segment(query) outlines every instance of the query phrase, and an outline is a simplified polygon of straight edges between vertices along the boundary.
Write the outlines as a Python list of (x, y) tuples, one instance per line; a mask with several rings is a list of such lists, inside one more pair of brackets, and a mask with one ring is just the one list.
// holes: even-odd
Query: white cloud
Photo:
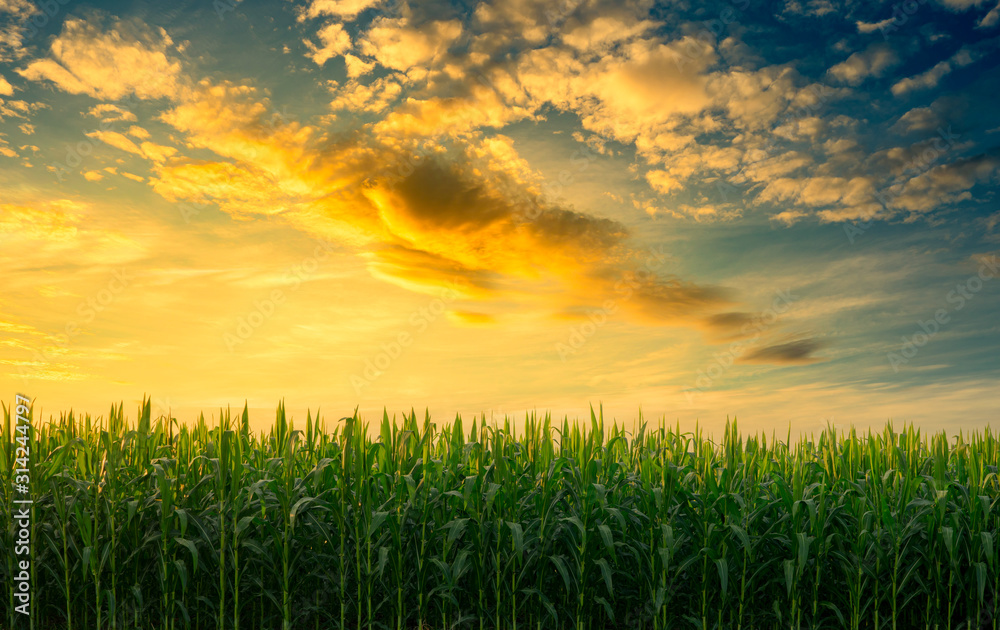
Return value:
[(883, 44), (873, 44), (864, 51), (854, 53), (846, 60), (831, 67), (827, 72), (836, 80), (851, 85), (858, 85), (870, 77), (881, 77), (885, 71), (899, 63), (899, 58), (891, 48)]
[(794, 210), (790, 209), (771, 216), (771, 220), (777, 221), (789, 227), (805, 217), (809, 214), (800, 210)]
[(122, 122), (135, 122), (137, 119), (136, 115), (130, 111), (109, 103), (104, 103), (92, 107), (87, 111), (87, 115), (96, 118), (101, 118), (103, 123)]
[(165, 146), (150, 142), (142, 142), (140, 146), (143, 156), (155, 162), (162, 162), (178, 153), (173, 147)]
[(24, 41), (26, 30), (32, 28), (28, 20), (35, 14), (40, 12), (33, 1), (27, 0), (0, 0), (0, 14), (4, 19), (0, 21), (0, 63), (20, 58), (25, 54)]
[(1000, 23), (1000, 1), (998, 1), (997, 5), (977, 23), (977, 28), (990, 28)]
[(28, 114), (34, 109), (37, 109), (38, 104), (31, 104), (22, 100), (6, 101), (0, 98), (0, 123), (7, 117), (26, 119)]
[(757, 203), (766, 202), (778, 203), (788, 201), (814, 207), (830, 206), (836, 204), (855, 206), (871, 201), (874, 190), (872, 179), (865, 177), (854, 177), (850, 179), (833, 176), (816, 176), (799, 178), (782, 177), (771, 181), (757, 197)]
[(352, 19), (364, 10), (379, 5), (382, 0), (311, 0), (308, 5), (299, 11), (299, 21), (309, 18), (315, 18), (323, 16), (332, 16), (344, 19)]
[(364, 54), (374, 58), (382, 65), (388, 68), (405, 72), (411, 68), (433, 65), (440, 60), (450, 47), (462, 34), (462, 25), (458, 20), (442, 21), (433, 21), (416, 27), (409, 25), (405, 19), (379, 18), (367, 33), (361, 47)]
[(376, 65), (375, 62), (366, 61), (350, 54), (345, 54), (344, 57), (348, 78), (353, 79), (364, 75), (372, 71)]
[(797, 100), (803, 92), (798, 86), (802, 79), (793, 68), (786, 66), (769, 66), (756, 71), (738, 69), (713, 75), (710, 81), (710, 89), (716, 107), (723, 108), (731, 119), (741, 128), (753, 130), (761, 130), (769, 127), (777, 120), (779, 115)]
[(89, 137), (100, 141), (126, 152), (138, 155), (142, 155), (141, 149), (131, 140), (118, 132), (97, 130), (86, 134)]
[(646, 173), (645, 176), (650, 186), (656, 191), (662, 194), (667, 194), (682, 189), (684, 186), (683, 182), (677, 178), (672, 176), (669, 172), (662, 170), (654, 170)]
[(342, 86), (332, 81), (330, 85), (335, 97), (330, 106), (332, 110), (340, 110), (378, 112), (385, 110), (402, 92), (402, 85), (392, 77), (382, 77), (366, 85), (360, 83), (356, 80), (351, 80)]
[(935, 88), (942, 78), (957, 68), (971, 64), (982, 56), (981, 52), (971, 50), (964, 46), (949, 59), (940, 62), (928, 70), (915, 76), (903, 79), (893, 85), (891, 89), (894, 96), (902, 96), (915, 90)]
[(908, 133), (914, 131), (924, 131), (931, 130), (940, 125), (941, 121), (937, 114), (929, 107), (919, 107), (910, 110), (903, 115), (893, 127), (895, 129), (904, 133)]
[[(674, 150), (690, 142), (681, 134), (673, 133), (672, 121), (679, 116), (699, 114), (712, 104), (711, 84), (703, 71), (718, 59), (713, 49), (694, 38), (687, 37), (665, 45), (654, 39), (633, 41), (616, 49), (615, 54), (600, 57), (595, 60), (581, 59), (574, 51), (553, 47), (533, 50), (522, 56), (515, 75), (516, 85), (527, 93), (532, 107), (537, 109), (548, 103), (560, 108), (575, 111), (582, 117), (584, 128), (623, 142), (643, 142), (651, 153)], [(513, 90), (507, 97), (517, 99), (520, 95)]]
[(98, 130), (86, 134), (86, 135), (123, 151), (144, 157), (154, 162), (162, 162), (176, 154), (176, 149), (150, 142), (143, 142), (138, 146), (130, 139), (124, 135), (113, 131), (104, 131)]
[(64, 22), (61, 34), (51, 43), (50, 58), (34, 60), (26, 68), (16, 71), (31, 81), (50, 81), (66, 92), (88, 95), (105, 100), (117, 100), (129, 94), (145, 99), (177, 96), (182, 87), (180, 80), (181, 64), (169, 56), (169, 49), (173, 47), (173, 42), (163, 29), (151, 29), (140, 22), (115, 20), (107, 31), (99, 25), (77, 18), (69, 18)]
[(1000, 172), (1000, 158), (994, 155), (984, 154), (975, 157), (937, 166), (906, 181), (893, 187), (893, 195), (892, 200), (895, 207), (915, 213), (923, 213), (931, 211), (942, 206), (971, 198), (969, 190), (977, 184), (987, 182), (997, 183)]
[(631, 39), (648, 31), (657, 25), (653, 21), (643, 20), (639, 22), (611, 15), (598, 17), (588, 23), (576, 26), (563, 34), (562, 39), (565, 43), (575, 49), (582, 51), (598, 50), (614, 44), (623, 40)]
[(984, 4), (987, 0), (937, 0), (940, 4), (956, 11), (963, 11), (978, 5)]
[(869, 34), (884, 29), (894, 23), (896, 18), (892, 16), (875, 23), (868, 23), (860, 21), (855, 22), (859, 33), (864, 34)]
[(798, 0), (787, 0), (783, 13), (821, 17), (837, 10), (829, 0), (807, 0), (804, 7)]
[(328, 60), (342, 55), (351, 49), (352, 45), (350, 37), (341, 24), (331, 23), (321, 29), (317, 34), (322, 44), (318, 45), (306, 40), (307, 47), (310, 51), (308, 55), (317, 65), (322, 66)]
[(14, 150), (9, 147), (7, 141), (3, 138), (4, 134), (0, 133), (0, 156), (12, 158), (16, 158), (17, 154)]

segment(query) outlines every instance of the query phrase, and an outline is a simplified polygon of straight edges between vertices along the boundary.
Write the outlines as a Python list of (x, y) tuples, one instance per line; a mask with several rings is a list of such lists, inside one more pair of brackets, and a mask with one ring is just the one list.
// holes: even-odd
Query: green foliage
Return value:
[[(997, 556), (1000, 441), (990, 430), (957, 436), (923, 435), (915, 429), (839, 434), (832, 428), (793, 444), (741, 433), (729, 422), (720, 443), (661, 424), (628, 432), (594, 412), (587, 424), (527, 416), (520, 429), (476, 417), (467, 433), (461, 417), (442, 427), (412, 412), (367, 426), (356, 413), (329, 426), (317, 415), (308, 414), (304, 431), (296, 430), (282, 404), (268, 433), (251, 432), (246, 408), (238, 416), (222, 410), (216, 425), (152, 417), (146, 400), (133, 425), (116, 405), (105, 420), (68, 414), (36, 424), (31, 451), (34, 504), (34, 628), (283, 628), (536, 628), (997, 628), (1000, 623), (1000, 563)], [(9, 411), (6, 407), (1, 453), (3, 522), (10, 523), (12, 454)], [(11, 528), (0, 535), (2, 581), (11, 583)], [(11, 600), (0, 601), (0, 625), (13, 627)]]

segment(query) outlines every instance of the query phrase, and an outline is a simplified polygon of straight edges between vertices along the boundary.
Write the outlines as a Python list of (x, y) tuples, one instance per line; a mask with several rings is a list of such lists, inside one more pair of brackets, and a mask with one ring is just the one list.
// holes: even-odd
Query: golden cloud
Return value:
[(168, 57), (168, 52), (173, 46), (173, 42), (163, 29), (151, 29), (139, 21), (112, 20), (108, 28), (104, 28), (103, 21), (97, 14), (90, 14), (89, 19), (69, 18), (64, 22), (61, 33), (51, 44), (49, 58), (32, 61), (25, 69), (18, 70), (19, 74), (32, 81), (50, 81), (69, 93), (85, 94), (104, 100), (117, 100), (131, 94), (143, 99), (174, 98), (182, 88), (180, 63)]
[[(107, 30), (81, 20), (69, 20), (52, 46), (52, 58), (30, 64), (25, 76), (52, 81), (66, 90), (109, 100), (133, 91), (140, 98), (170, 97), (172, 103), (159, 119), (179, 131), (186, 146), (214, 152), (220, 159), (193, 159), (152, 141), (135, 142), (120, 132), (92, 132), (95, 138), (152, 161), (150, 187), (167, 200), (213, 202), (233, 216), (280, 215), (294, 226), (319, 236), (341, 238), (356, 246), (375, 276), (417, 291), (451, 286), (466, 300), (544, 301), (555, 312), (613, 302), (635, 320), (656, 325), (685, 324), (707, 329), (725, 327), (725, 320), (708, 321), (732, 303), (726, 291), (682, 281), (648, 262), (630, 243), (625, 225), (554, 204), (540, 195), (535, 175), (504, 137), (481, 139), (477, 130), (534, 115), (520, 83), (525, 83), (533, 98), (585, 107), (591, 127), (612, 127), (619, 136), (635, 135), (653, 120), (663, 124), (673, 114), (698, 112), (711, 101), (701, 72), (715, 57), (706, 49), (695, 62), (677, 64), (685, 40), (669, 46), (641, 40), (623, 44), (621, 55), (584, 66), (574, 54), (549, 56), (536, 70), (522, 64), (515, 82), (502, 69), (492, 73), (495, 82), (464, 83), (455, 95), (407, 99), (378, 122), (337, 136), (276, 113), (267, 98), (252, 85), (189, 79), (168, 53), (170, 37), (116, 21)], [(446, 52), (463, 34), (461, 23), (438, 20), (415, 26), (405, 21), (380, 18), (365, 35), (361, 49), (386, 67), (404, 72), (417, 63), (446, 64)], [(363, 85), (350, 81), (355, 100), (338, 91), (348, 107), (376, 109), (371, 103), (396, 98), (386, 79)], [(552, 73), (564, 65), (573, 70), (573, 94), (552, 93)], [(601, 23), (577, 32), (579, 45), (600, 45), (612, 37)], [(327, 26), (328, 44), (347, 47), (337, 29)], [(730, 155), (705, 153), (704, 161), (734, 160)], [(148, 72), (158, 72), (159, 80), (146, 84)], [(448, 70), (433, 80), (448, 85)], [(107, 108), (94, 114), (116, 114)]]

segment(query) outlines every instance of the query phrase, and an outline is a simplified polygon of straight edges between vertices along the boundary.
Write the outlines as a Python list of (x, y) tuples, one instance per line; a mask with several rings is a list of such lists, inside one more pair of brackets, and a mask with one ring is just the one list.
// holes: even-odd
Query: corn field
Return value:
[[(67, 413), (36, 424), (32, 442), (32, 628), (105, 629), (322, 629), (765, 628), (999, 628), (1000, 624), (1000, 567), (997, 556), (1000, 441), (990, 430), (949, 437), (915, 430), (839, 433), (832, 427), (795, 443), (742, 434), (728, 421), (720, 443), (670, 425), (606, 428), (600, 410), (582, 424), (528, 415), (517, 432), (509, 421), (436, 424), (413, 413), (368, 424), (356, 414), (330, 424), (308, 413), (302, 430), (295, 429), (281, 405), (268, 433), (251, 432), (248, 415), (220, 411), (217, 423), (154, 419), (146, 400), (131, 423), (119, 404), (99, 419)], [(0, 572), (8, 586), (13, 578), (11, 478), (14, 454), (10, 409), (5, 407), (2, 459), (4, 523)], [(3, 596), (0, 627), (28, 628), (28, 621), (14, 612), (13, 596)]]

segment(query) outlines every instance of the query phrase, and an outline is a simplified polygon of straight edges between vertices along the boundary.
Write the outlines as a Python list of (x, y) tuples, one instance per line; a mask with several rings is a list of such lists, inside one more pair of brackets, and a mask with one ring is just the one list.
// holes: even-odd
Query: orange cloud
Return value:
[(498, 321), (496, 317), (487, 313), (467, 311), (448, 311), (447, 315), (450, 320), (457, 324), (469, 326), (478, 326), (495, 324)]

